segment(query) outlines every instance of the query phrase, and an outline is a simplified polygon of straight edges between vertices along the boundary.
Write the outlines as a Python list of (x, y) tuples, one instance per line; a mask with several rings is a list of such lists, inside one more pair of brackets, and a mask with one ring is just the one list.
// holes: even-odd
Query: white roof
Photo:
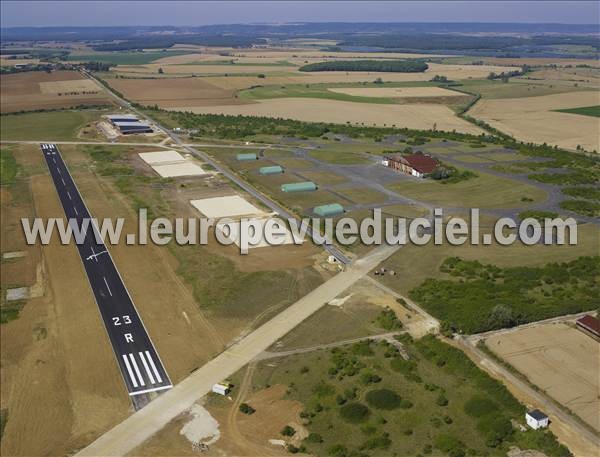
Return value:
[(191, 204), (199, 211), (208, 218), (213, 218), (217, 219), (226, 217), (256, 215), (264, 214), (264, 212), (247, 201), (243, 198), (237, 195), (231, 195), (233, 196), (216, 197), (190, 201)]
[(183, 156), (179, 152), (172, 150), (165, 150), (163, 151), (141, 153), (138, 154), (143, 161), (151, 165), (156, 164), (172, 162), (180, 162), (185, 160)]

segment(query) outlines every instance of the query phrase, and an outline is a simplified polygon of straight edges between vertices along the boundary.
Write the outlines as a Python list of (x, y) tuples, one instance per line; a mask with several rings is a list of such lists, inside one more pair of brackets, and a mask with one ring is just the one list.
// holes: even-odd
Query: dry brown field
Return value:
[(244, 103), (234, 98), (235, 90), (222, 88), (205, 81), (205, 78), (173, 78), (168, 80), (158, 79), (109, 79), (110, 86), (122, 93), (129, 99), (141, 104), (150, 105), (157, 104), (162, 107), (182, 107), (212, 105), (224, 105)]
[(435, 123), (438, 130), (456, 131), (477, 134), (483, 133), (481, 129), (459, 118), (447, 106), (436, 104), (380, 104), (360, 103), (323, 99), (295, 98), (282, 98), (276, 99), (262, 100), (256, 103), (235, 106), (229, 105), (185, 107), (174, 107), (168, 108), (175, 111), (186, 110), (196, 113), (210, 113), (236, 115), (246, 115), (289, 118), (303, 121), (362, 124), (367, 125), (407, 127), (413, 129), (432, 129)]
[(41, 61), (38, 59), (24, 59), (20, 58), (12, 59), (6, 58), (9, 56), (4, 56), (0, 58), (0, 66), (14, 66), (20, 64), (37, 64)]
[(544, 96), (502, 99), (484, 99), (478, 102), (469, 112), (471, 116), (483, 120), (498, 129), (513, 136), (519, 140), (541, 144), (546, 143), (573, 150), (579, 145), (590, 151), (599, 150), (600, 126), (600, 118), (575, 114), (557, 112), (553, 110), (599, 105), (599, 96), (597, 91), (579, 91)]
[(569, 325), (562, 323), (538, 325), (504, 333), (486, 339), (485, 344), (495, 353), (523, 374), (534, 384), (561, 404), (568, 408), (596, 430), (600, 431), (600, 399), (598, 395), (600, 388), (600, 343), (592, 337)]
[(0, 81), (0, 104), (2, 113), (32, 110), (71, 107), (79, 105), (96, 105), (112, 103), (101, 87), (82, 77), (79, 73), (71, 71), (58, 71), (53, 73), (39, 72), (25, 72), (7, 75), (3, 75)]

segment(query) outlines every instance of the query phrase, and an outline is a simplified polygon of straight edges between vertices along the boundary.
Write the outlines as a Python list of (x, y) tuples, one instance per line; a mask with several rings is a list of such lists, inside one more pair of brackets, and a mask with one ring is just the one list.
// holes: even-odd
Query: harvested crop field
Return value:
[(188, 107), (208, 105), (225, 105), (241, 103), (234, 96), (234, 90), (216, 86), (199, 78), (164, 78), (160, 79), (111, 79), (107, 81), (111, 87), (124, 94), (126, 98), (145, 105), (158, 105), (165, 108), (174, 107)]
[(572, 411), (595, 429), (600, 431), (600, 419), (598, 415), (600, 408), (600, 399), (598, 395), (600, 384), (598, 374), (600, 370), (600, 350), (599, 343), (591, 337), (577, 329), (562, 323), (539, 325), (501, 334), (487, 339), (485, 343), (491, 350), (510, 364), (546, 393)]
[(482, 133), (481, 129), (459, 118), (446, 106), (434, 104), (373, 104), (321, 99), (291, 98), (262, 100), (257, 103), (235, 106), (222, 105), (214, 106), (198, 106), (192, 107), (185, 105), (169, 108), (174, 111), (188, 110), (197, 113), (209, 113), (233, 115), (243, 115), (286, 118), (310, 122), (324, 122), (362, 124), (367, 125), (407, 127), (413, 129), (432, 129), (435, 123), (438, 130), (453, 131), (476, 134)]
[(52, 73), (40, 72), (25, 72), (7, 75), (3, 75), (0, 81), (0, 89), (1, 111), (3, 113), (42, 109), (48, 109), (68, 107), (80, 105), (98, 105), (111, 103), (108, 97), (100, 87), (90, 80), (83, 78), (79, 73), (72, 71), (57, 71)]
[(599, 150), (600, 119), (555, 111), (561, 109), (584, 107), (592, 105), (598, 100), (597, 92), (587, 91), (580, 91), (534, 97), (512, 98), (508, 99), (482, 100), (475, 105), (469, 112), (471, 116), (483, 120), (498, 129), (513, 136), (519, 140), (537, 143), (546, 143), (573, 150), (579, 145), (588, 151)]
[(393, 87), (377, 88), (373, 88), (328, 88), (329, 91), (355, 96), (372, 97), (414, 98), (437, 97), (463, 97), (465, 94), (438, 87), (405, 87), (399, 88)]

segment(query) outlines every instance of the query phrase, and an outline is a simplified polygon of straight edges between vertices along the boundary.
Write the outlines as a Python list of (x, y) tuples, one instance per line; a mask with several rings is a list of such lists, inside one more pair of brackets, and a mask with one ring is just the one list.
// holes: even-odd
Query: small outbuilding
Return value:
[(549, 420), (548, 416), (539, 410), (535, 409), (526, 413), (526, 422), (532, 429), (536, 430), (540, 428), (546, 428), (549, 424)]
[(589, 315), (586, 315), (576, 320), (577, 327), (594, 336), (600, 339), (600, 320), (593, 316)]
[(291, 183), (283, 184), (280, 191), (288, 193), (294, 192), (313, 191), (317, 190), (317, 185), (313, 182), (308, 181), (308, 182)]
[(217, 383), (212, 386), (212, 392), (221, 395), (225, 396), (229, 394), (231, 390), (231, 384), (227, 382), (219, 382), (221, 383)]
[(261, 167), (259, 170), (259, 174), (262, 175), (268, 175), (279, 174), (284, 173), (284, 169), (280, 166), (276, 165), (278, 166), (269, 166)]
[(236, 157), (237, 160), (240, 161), (245, 161), (258, 160), (258, 157), (256, 153), (238, 153)]
[(322, 217), (328, 217), (337, 215), (341, 214), (345, 211), (343, 206), (337, 203), (332, 203), (334, 204), (330, 204), (322, 205), (318, 206), (313, 209), (314, 213)]

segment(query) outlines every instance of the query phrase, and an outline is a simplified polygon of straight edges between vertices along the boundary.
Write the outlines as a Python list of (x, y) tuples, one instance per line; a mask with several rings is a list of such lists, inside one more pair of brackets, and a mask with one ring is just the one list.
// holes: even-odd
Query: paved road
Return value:
[(396, 252), (402, 246), (380, 246), (364, 257), (354, 262), (351, 267), (335, 276), (287, 308), (282, 312), (197, 370), (187, 378), (106, 433), (76, 455), (81, 456), (121, 456), (127, 454), (163, 428), (174, 418), (187, 410), (199, 399), (210, 392), (213, 384), (229, 377), (251, 361), (320, 308), (340, 294), (383, 261)]
[[(81, 227), (86, 230), (80, 240), (75, 242), (111, 343), (129, 395), (133, 397), (149, 393), (168, 389), (172, 387), (170, 380), (154, 347), (139, 315), (107, 248), (101, 241), (97, 230), (91, 222), (91, 216), (55, 144), (41, 144), (41, 150), (45, 158), (66, 216), (71, 226)], [(89, 226), (82, 225), (87, 220)]]

